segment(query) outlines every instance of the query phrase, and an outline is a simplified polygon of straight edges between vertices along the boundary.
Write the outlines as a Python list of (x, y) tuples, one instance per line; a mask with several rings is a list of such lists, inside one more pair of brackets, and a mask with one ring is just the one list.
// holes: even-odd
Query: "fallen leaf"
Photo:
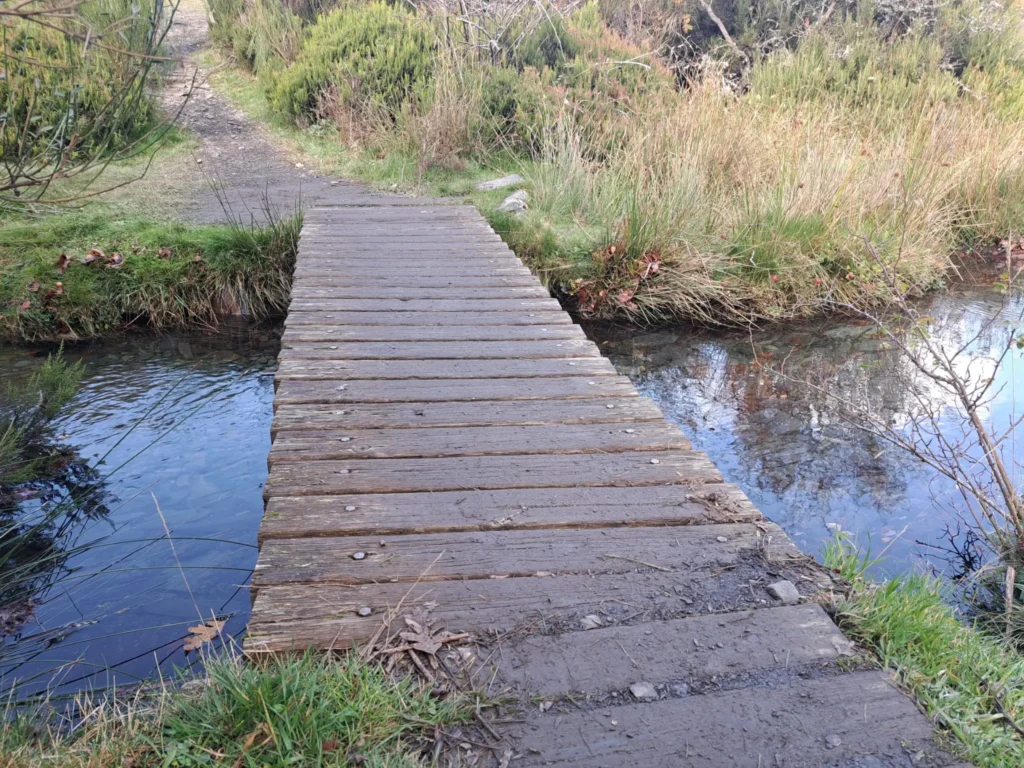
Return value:
[(322, 752), (333, 752), (337, 750), (340, 745), (340, 741), (336, 738), (331, 738), (322, 742), (321, 746)]
[(167, 248), (159, 248), (157, 253), (160, 258), (166, 258), (171, 257), (172, 253), (171, 249)]
[(109, 268), (119, 268), (123, 261), (123, 259), (120, 253), (115, 252), (111, 254), (107, 257), (107, 263), (105, 266)]
[(412, 631), (402, 632), (398, 635), (416, 650), (432, 655), (441, 648), (441, 643), (436, 640), (430, 635), (429, 631), (417, 622), (409, 617), (405, 617), (405, 621), (407, 625)]
[(59, 257), (57, 262), (56, 267), (58, 274), (62, 274), (67, 269), (71, 262), (71, 258), (66, 254), (62, 253)]
[(191, 634), (185, 638), (184, 649), (187, 652), (200, 649), (204, 645), (213, 641), (218, 637), (226, 622), (218, 620), (212, 619), (196, 626), (189, 627), (188, 630)]
[(31, 308), (32, 304), (32, 302), (28, 300), (25, 300), (20, 306), (21, 309), (24, 310)]
[(28, 290), (34, 293), (39, 291), (40, 284), (37, 280), (29, 285)]

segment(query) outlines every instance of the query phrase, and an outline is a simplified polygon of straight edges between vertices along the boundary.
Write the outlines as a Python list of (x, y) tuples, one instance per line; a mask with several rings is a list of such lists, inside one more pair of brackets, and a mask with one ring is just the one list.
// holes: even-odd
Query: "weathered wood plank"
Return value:
[(526, 637), (503, 644), (499, 672), (503, 682), (535, 696), (558, 698), (571, 693), (590, 694), (625, 693), (624, 701), (632, 702), (627, 688), (639, 679), (656, 686), (671, 684), (693, 687), (706, 684), (714, 679), (774, 671), (800, 671), (809, 666), (830, 666), (838, 659), (852, 654), (851, 644), (818, 604), (806, 604), (718, 615), (697, 616), (675, 620)]
[(534, 325), (544, 326), (555, 325), (572, 325), (572, 319), (561, 309), (553, 310), (492, 313), (452, 312), (403, 312), (357, 311), (346, 312), (305, 310), (295, 307), (290, 310), (285, 326), (289, 327), (300, 325), (370, 325), (374, 326), (403, 325), (428, 326), (489, 326)]
[(608, 359), (591, 357), (553, 359), (409, 361), (353, 360), (328, 361), (318, 360), (281, 360), (276, 375), (276, 380), (295, 379), (315, 380), (380, 379), (436, 379), (525, 377), (618, 375)]
[(291, 302), (291, 309), (333, 312), (353, 311), (434, 312), (509, 312), (552, 311), (561, 308), (555, 299), (474, 299), (452, 300), (350, 299), (296, 299)]
[[(875, 766), (885, 768), (911, 765), (908, 754), (937, 754), (931, 726), (911, 702), (894, 688), (887, 674), (875, 670), (813, 679), (791, 679), (784, 685), (758, 687), (630, 705), (532, 716), (526, 724), (510, 729), (511, 735), (529, 746), (516, 762), (517, 766), (570, 766), (584, 768), (633, 765), (648, 768), (721, 768), (725, 766), (744, 768), (775, 765), (809, 768), (824, 766)], [(941, 758), (930, 765), (948, 764), (950, 760)]]
[(265, 498), (277, 495), (301, 496), (346, 493), (389, 493), (455, 490), (600, 486), (604, 487), (712, 483), (722, 482), (722, 477), (704, 453), (692, 451), (652, 451), (609, 454), (561, 454), (493, 455), (398, 459), (351, 458), (337, 461), (278, 462), (272, 465), (264, 490)]
[(501, 341), (585, 339), (585, 335), (578, 325), (560, 324), (547, 327), (538, 325), (442, 326), (383, 326), (361, 325), (335, 326), (292, 325), (287, 328), (282, 337), (282, 345), (289, 346), (297, 342), (368, 341), (383, 342), (410, 341)]
[[(757, 526), (744, 524), (674, 527), (670, 538), (664, 528), (636, 528), (512, 530), (390, 536), (381, 548), (379, 537), (352, 537), (265, 540), (251, 581), (255, 590), (288, 584), (338, 585), (472, 579), (487, 580), (497, 577), (542, 577), (538, 575), (622, 573), (640, 570), (681, 572), (734, 565), (759, 550), (761, 533)], [(363, 559), (352, 558), (362, 552)]]
[(539, 528), (603, 528), (617, 526), (671, 526), (696, 524), (754, 522), (762, 516), (737, 486), (726, 484), (709, 484), (698, 490), (675, 486), (552, 488), (535, 489), (467, 490), (434, 493), (346, 494), (331, 496), (276, 496), (269, 498), (259, 534), (259, 539), (360, 535), (372, 536), (417, 533)]
[(293, 289), (315, 287), (326, 289), (360, 286), (371, 288), (389, 287), (432, 288), (515, 288), (538, 287), (538, 281), (530, 274), (490, 274), (469, 273), (459, 276), (417, 275), (404, 274), (400, 276), (388, 276), (364, 274), (355, 275), (348, 271), (340, 274), (316, 271), (309, 274), (296, 273), (293, 280)]
[(530, 286), (454, 286), (446, 287), (370, 285), (360, 285), (350, 286), (342, 285), (313, 287), (307, 284), (294, 285), (291, 293), (292, 301), (303, 299), (371, 299), (432, 300), (436, 299), (453, 300), (480, 299), (550, 298), (550, 293), (537, 283)]
[(296, 279), (306, 279), (319, 277), (331, 281), (349, 278), (356, 280), (395, 280), (397, 285), (403, 280), (415, 281), (422, 280), (469, 280), (476, 279), (485, 280), (500, 279), (505, 277), (532, 281), (538, 280), (525, 266), (503, 266), (462, 262), (457, 264), (429, 263), (403, 265), (401, 273), (397, 274), (391, 271), (382, 271), (381, 266), (371, 260), (359, 261), (346, 260), (340, 264), (333, 263), (307, 266), (303, 262), (298, 263), (293, 273)]
[(353, 359), (378, 360), (477, 359), (552, 358), (600, 356), (600, 352), (594, 343), (586, 339), (559, 340), (499, 341), (379, 342), (364, 342), (339, 340), (335, 343), (329, 342), (295, 342), (284, 347), (278, 356), (283, 360), (338, 360)]
[(603, 376), (590, 379), (583, 377), (535, 378), (458, 379), (439, 387), (436, 380), (351, 380), (343, 384), (333, 381), (307, 381), (285, 380), (280, 382), (276, 392), (275, 405), (314, 403), (448, 402), (487, 400), (530, 400), (543, 399), (554, 400), (603, 397), (634, 397), (638, 395), (629, 380), (620, 376)]
[(581, 424), (595, 424), (628, 421), (662, 421), (663, 417), (659, 410), (646, 398), (630, 397), (557, 401), (484, 401), (449, 403), (441, 402), (366, 404), (355, 404), (342, 406), (306, 405), (282, 405), (277, 408), (272, 426), (273, 435), (279, 430), (311, 429), (445, 427)]

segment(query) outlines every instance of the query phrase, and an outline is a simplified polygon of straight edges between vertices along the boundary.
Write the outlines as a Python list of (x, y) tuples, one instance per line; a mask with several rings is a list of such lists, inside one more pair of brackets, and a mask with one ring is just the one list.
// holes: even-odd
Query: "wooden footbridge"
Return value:
[[(935, 747), (929, 723), (882, 673), (856, 661), (853, 648), (810, 595), (829, 585), (827, 576), (800, 554), (781, 530), (771, 523), (620, 374), (472, 207), (357, 195), (348, 201), (307, 211), (277, 375), (273, 440), (247, 650), (253, 653), (352, 647), (378, 638), (382, 619), (414, 608), (440, 628), (472, 634), (478, 658), (493, 667), (483, 682), (518, 695), (526, 714), (500, 727), (512, 748), (493, 760), (507, 765), (833, 767), (946, 766), (954, 762)], [(795, 585), (804, 598), (783, 604), (767, 588), (783, 579)]]

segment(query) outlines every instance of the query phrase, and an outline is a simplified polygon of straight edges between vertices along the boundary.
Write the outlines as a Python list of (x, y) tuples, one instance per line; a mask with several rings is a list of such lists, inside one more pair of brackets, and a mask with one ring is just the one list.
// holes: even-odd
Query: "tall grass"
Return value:
[(472, 702), (458, 696), (437, 698), (429, 688), (412, 681), (392, 681), (379, 666), (365, 664), (356, 653), (343, 658), (311, 654), (273, 659), (251, 667), (235, 654), (225, 653), (206, 660), (206, 678), (178, 688), (176, 683), (95, 699), (80, 698), (71, 717), (44, 708), (34, 713), (6, 711), (0, 722), (0, 768), (33, 768), (56, 765), (72, 768), (98, 768), (225, 765), (420, 766), (419, 754), (439, 728), (464, 722), (473, 713)]
[(185, 328), (213, 328), (224, 315), (243, 315), (259, 320), (282, 316), (287, 306), (301, 218), (275, 219), (264, 225), (238, 223), (197, 227), (141, 221), (124, 221), (105, 215), (69, 214), (7, 225), (0, 232), (0, 337), (15, 341), (51, 340), (57, 338), (87, 339), (130, 325)]
[(1024, 764), (1024, 741), (1017, 729), (1024, 714), (1024, 657), (1013, 648), (958, 617), (948, 601), (942, 584), (927, 575), (912, 575), (880, 585), (869, 582), (864, 569), (872, 562), (847, 539), (836, 539), (825, 551), (825, 564), (839, 571), (852, 585), (850, 593), (836, 602), (837, 617), (845, 631), (877, 654), (879, 658), (913, 694), (933, 720), (957, 741), (956, 751), (978, 768), (1013, 768)]

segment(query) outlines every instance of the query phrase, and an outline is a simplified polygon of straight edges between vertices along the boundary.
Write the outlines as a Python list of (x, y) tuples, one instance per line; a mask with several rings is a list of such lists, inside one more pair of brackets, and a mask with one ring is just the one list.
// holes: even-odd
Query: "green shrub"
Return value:
[(316, 116), (322, 110), (324, 97), (329, 97), (337, 106), (360, 109), (368, 104), (395, 114), (424, 94), (430, 82), (434, 49), (434, 39), (426, 24), (404, 9), (379, 2), (363, 5), (346, 5), (328, 13), (311, 26), (295, 61), (276, 76), (268, 87), (269, 100), (274, 108), (291, 117), (305, 119)]
[(293, 61), (298, 52), (303, 33), (303, 18), (277, 0), (210, 0), (211, 33), (215, 41), (231, 49), (236, 59), (258, 74), (268, 69), (277, 70)]

